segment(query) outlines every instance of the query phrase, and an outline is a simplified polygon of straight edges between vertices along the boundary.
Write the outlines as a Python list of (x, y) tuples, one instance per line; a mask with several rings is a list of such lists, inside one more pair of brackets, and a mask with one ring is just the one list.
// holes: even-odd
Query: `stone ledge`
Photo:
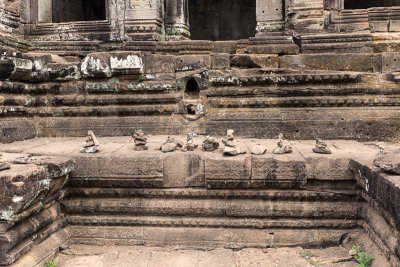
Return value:
[[(251, 188), (268, 188), (272, 187), (297, 188), (306, 186), (307, 180), (336, 181), (354, 179), (349, 164), (351, 158), (357, 158), (361, 155), (368, 155), (370, 160), (378, 152), (378, 148), (374, 148), (354, 141), (328, 141), (333, 153), (332, 155), (323, 155), (312, 153), (315, 141), (293, 141), (294, 153), (284, 155), (274, 155), (270, 152), (276, 147), (277, 140), (247, 139), (237, 139), (246, 145), (248, 154), (235, 157), (222, 156), (222, 148), (212, 152), (204, 152), (199, 149), (193, 152), (182, 152), (164, 153), (154, 150), (164, 142), (167, 136), (151, 136), (148, 141), (149, 151), (134, 151), (133, 139), (129, 137), (118, 137), (100, 138), (101, 145), (99, 154), (90, 155), (78, 153), (84, 138), (52, 138), (36, 139), (3, 146), (3, 151), (42, 155), (63, 155), (74, 159), (77, 164), (76, 170), (72, 173), (72, 183), (78, 185), (110, 185), (133, 187), (168, 187)], [(267, 146), (268, 150), (266, 154), (261, 156), (251, 155), (248, 147), (255, 143), (261, 143)], [(196, 144), (201, 144), (203, 137), (194, 138)], [(177, 140), (185, 141), (182, 136), (172, 136)], [(175, 162), (180, 162), (181, 168), (175, 168)]]

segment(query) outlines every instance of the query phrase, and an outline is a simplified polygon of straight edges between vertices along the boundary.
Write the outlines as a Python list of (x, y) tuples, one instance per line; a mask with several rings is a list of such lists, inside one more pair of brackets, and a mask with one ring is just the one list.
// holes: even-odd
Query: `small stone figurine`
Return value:
[(215, 138), (208, 136), (207, 136), (203, 142), (202, 145), (203, 150), (209, 152), (211, 152), (217, 149), (218, 149), (219, 145), (218, 141), (215, 140)]
[(135, 146), (134, 150), (139, 151), (149, 150), (148, 149), (147, 142), (148, 136), (144, 134), (145, 133), (141, 130), (136, 130), (138, 131), (135, 131), (133, 136), (134, 140)]
[(82, 153), (97, 153), (99, 150), (100, 143), (92, 131), (88, 131), (88, 136), (85, 143), (84, 142), (82, 149), (79, 151)]
[(223, 154), (229, 156), (235, 156), (240, 154), (244, 154), (246, 153), (246, 149), (244, 145), (240, 143), (237, 143), (233, 136), (234, 132), (235, 131), (231, 129), (227, 131), (227, 137), (222, 140), (222, 141), (225, 146)]
[(181, 150), (184, 152), (189, 151), (194, 151), (198, 146), (198, 145), (194, 143), (193, 139), (194, 135), (193, 133), (189, 133), (188, 135), (187, 133), (187, 141), (185, 145)]
[(2, 154), (0, 154), (0, 171), (1, 171), (5, 170), (10, 169), (10, 164), (6, 163), (2, 158)]
[(314, 146), (313, 151), (314, 153), (325, 154), (331, 154), (331, 150), (327, 147), (327, 143), (321, 139), (317, 138), (316, 141), (315, 148)]
[(282, 133), (278, 135), (279, 140), (277, 144), (278, 146), (273, 152), (273, 154), (281, 154), (292, 153), (292, 148), (288, 142), (289, 141), (284, 140), (284, 137)]

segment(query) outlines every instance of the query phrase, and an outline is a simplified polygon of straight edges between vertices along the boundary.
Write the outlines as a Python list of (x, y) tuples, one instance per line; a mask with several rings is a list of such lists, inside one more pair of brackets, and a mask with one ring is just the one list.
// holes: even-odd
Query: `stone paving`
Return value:
[[(106, 267), (110, 266), (127, 267), (218, 267), (295, 267), (302, 266), (306, 267), (310, 266), (341, 266), (350, 267), (357, 266), (357, 263), (349, 258), (348, 250), (342, 247), (333, 247), (324, 249), (308, 250), (299, 247), (294, 248), (245, 249), (237, 251), (226, 249), (217, 249), (209, 251), (195, 250), (182, 250), (171, 248), (131, 247), (104, 247), (82, 246), (74, 245), (60, 253), (57, 259), (60, 267)], [(343, 262), (333, 263), (336, 261), (341, 261)], [(321, 264), (317, 265), (319, 261)]]

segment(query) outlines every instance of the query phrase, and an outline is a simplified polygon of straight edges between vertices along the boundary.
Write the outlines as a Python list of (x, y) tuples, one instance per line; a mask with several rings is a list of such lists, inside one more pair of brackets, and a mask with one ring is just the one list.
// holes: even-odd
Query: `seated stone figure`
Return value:
[(292, 153), (292, 151), (293, 151), (291, 146), (287, 140), (284, 140), (284, 137), (282, 133), (278, 135), (279, 139), (279, 140), (277, 144), (278, 146), (273, 152), (273, 154), (281, 154)]

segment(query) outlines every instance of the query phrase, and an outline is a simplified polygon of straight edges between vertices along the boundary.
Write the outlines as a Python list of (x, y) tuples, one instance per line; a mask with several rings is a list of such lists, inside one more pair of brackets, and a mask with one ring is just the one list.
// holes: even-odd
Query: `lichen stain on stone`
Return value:
[(0, 219), (3, 220), (8, 221), (12, 220), (14, 214), (14, 210), (13, 212), (11, 205), (10, 207), (9, 205), (8, 210), (5, 210), (1, 211)]
[(84, 75), (87, 76), (93, 76), (93, 71), (100, 72), (104, 73), (106, 77), (111, 77), (111, 70), (109, 66), (105, 65), (102, 64), (101, 60), (90, 56), (87, 56), (83, 61), (81, 66), (81, 70)]
[(143, 59), (140, 57), (136, 55), (129, 55), (125, 58), (123, 58), (115, 57), (111, 56), (110, 61), (111, 69), (139, 69), (142, 74), (143, 72), (144, 66)]

